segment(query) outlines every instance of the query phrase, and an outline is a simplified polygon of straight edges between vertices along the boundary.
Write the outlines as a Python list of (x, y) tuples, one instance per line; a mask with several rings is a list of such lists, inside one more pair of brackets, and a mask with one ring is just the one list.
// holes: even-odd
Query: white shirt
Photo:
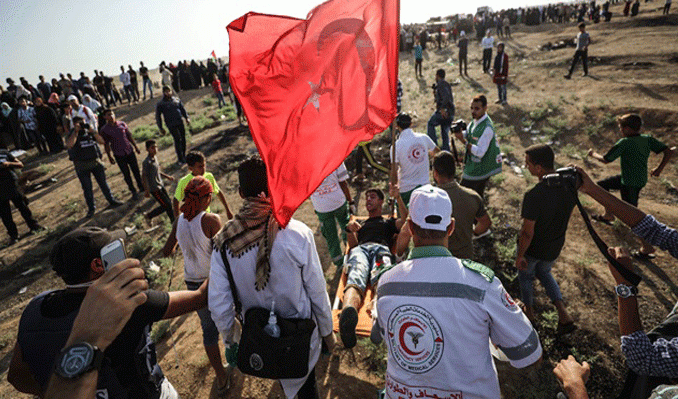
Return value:
[[(494, 135), (494, 130), (488, 125), (482, 134), (480, 138), (476, 144), (471, 146), (471, 154), (479, 158), (483, 157), (487, 151)], [(485, 119), (487, 118), (487, 114), (485, 114), (479, 119), (474, 121), (474, 125), (476, 126)], [(469, 132), (465, 130), (464, 135), (465, 139)]]
[[(420, 133), (416, 133), (409, 128), (402, 131), (396, 143), (396, 147), (395, 162), (399, 165), (398, 172), (398, 177), (399, 189), (402, 193), (410, 191), (421, 185), (430, 184), (429, 167), (429, 152), (436, 148), (436, 144), (427, 135)], [(392, 154), (391, 150), (388, 154)]]
[(177, 221), (176, 237), (183, 254), (184, 260), (184, 281), (200, 283), (209, 278), (212, 250), (212, 243), (211, 239), (205, 236), (202, 227), (202, 219), (205, 214), (204, 210), (190, 221), (185, 218), (183, 212), (179, 217)]
[[(333, 330), (331, 309), (322, 267), (317, 253), (312, 231), (304, 224), (292, 218), (285, 229), (279, 230), (273, 245), (270, 258), (271, 270), (269, 282), (263, 290), (255, 291), (255, 265), (258, 247), (254, 247), (237, 258), (227, 256), (242, 305), (242, 316), (251, 307), (270, 308), (275, 299), (275, 312), (281, 318), (314, 318), (317, 325), (311, 338), (311, 349), (309, 359), (309, 371), (313, 369), (319, 357), (321, 349), (320, 337), (329, 335)], [(235, 313), (230, 286), (220, 251), (213, 251), (212, 256), (208, 295), (208, 302), (212, 317), (226, 344), (230, 345), (231, 330), (234, 324)], [(280, 380), (287, 398), (293, 398), (306, 380), (306, 376), (300, 379), (290, 379)]]
[(128, 72), (122, 72), (119, 77), (121, 82), (124, 85), (122, 86), (127, 86), (131, 84), (131, 78)]
[(85, 123), (90, 125), (94, 131), (98, 131), (98, 121), (91, 109), (81, 104), (79, 109), (72, 108), (70, 116), (71, 116), (70, 122), (70, 126), (71, 130), (74, 127), (73, 122), (73, 117), (79, 117), (83, 118), (84, 122)]
[[(527, 318), (505, 290), (498, 278), (488, 282), (482, 275), (462, 266), (458, 259), (450, 256), (420, 258), (404, 261), (380, 277), (378, 292), (377, 307), (378, 325), (388, 349), (388, 355), (385, 386), (387, 398), (415, 397), (418, 392), (426, 391), (425, 397), (477, 399), (500, 398), (500, 389), (488, 342), (500, 347), (507, 356), (514, 367), (522, 368), (534, 363), (540, 358), (542, 351), (538, 336)], [(432, 295), (422, 296), (422, 292)]]
[(168, 69), (164, 69), (161, 73), (162, 77), (162, 85), (165, 86), (171, 86), (172, 80), (172, 74)]
[(311, 200), (315, 210), (318, 212), (323, 213), (334, 211), (343, 205), (347, 200), (339, 184), (339, 183), (348, 180), (348, 172), (343, 162), (338, 168), (325, 178), (319, 187), (314, 192), (311, 196)]
[(487, 37), (487, 36), (483, 38), (481, 42), (481, 47), (482, 45), (483, 49), (493, 49), (494, 39), (493, 37)]

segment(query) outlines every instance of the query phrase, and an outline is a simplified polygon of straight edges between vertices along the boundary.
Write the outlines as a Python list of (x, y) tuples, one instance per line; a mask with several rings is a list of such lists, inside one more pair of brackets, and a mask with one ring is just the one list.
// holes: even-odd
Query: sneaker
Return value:
[(356, 329), (358, 321), (358, 313), (356, 309), (352, 306), (348, 306), (342, 310), (339, 320), (339, 324), (340, 336), (343, 344), (345, 348), (349, 349), (355, 347), (357, 342)]
[(495, 104), (500, 104), (503, 102), (501, 100), (497, 100), (496, 102), (495, 100)]
[(111, 208), (114, 208), (123, 205), (123, 203), (115, 199), (109, 202)]
[(588, 73), (584, 73), (583, 75), (582, 73), (582, 77), (587, 77), (588, 75)]
[(30, 230), (30, 234), (34, 234), (38, 232), (43, 230), (45, 228), (37, 223), (31, 227)]
[(94, 216), (95, 212), (95, 209), (90, 209), (86, 215), (86, 218), (90, 218)]
[(10, 237), (9, 239), (8, 246), (14, 245), (18, 240), (18, 237)]
[(564, 75), (564, 78), (569, 80), (570, 78), (571, 80), (571, 75)]
[(137, 201), (139, 199), (139, 195), (138, 192), (134, 192), (132, 195), (132, 199), (133, 201)]

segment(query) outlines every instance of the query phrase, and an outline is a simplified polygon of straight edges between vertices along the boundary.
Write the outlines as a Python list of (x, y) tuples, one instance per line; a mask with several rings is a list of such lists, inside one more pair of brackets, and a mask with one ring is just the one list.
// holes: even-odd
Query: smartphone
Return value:
[(123, 239), (119, 238), (105, 246), (101, 249), (100, 253), (104, 268), (106, 270), (127, 258)]

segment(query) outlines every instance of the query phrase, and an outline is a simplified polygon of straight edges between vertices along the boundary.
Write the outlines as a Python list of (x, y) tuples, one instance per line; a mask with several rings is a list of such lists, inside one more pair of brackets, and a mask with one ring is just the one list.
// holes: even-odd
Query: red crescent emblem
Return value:
[(412, 356), (415, 356), (422, 353), (424, 351), (414, 352), (410, 351), (405, 343), (404, 339), (404, 335), (407, 329), (412, 326), (416, 327), (421, 330), (421, 329), (417, 324), (410, 322), (406, 322), (408, 323), (405, 323), (401, 326), (399, 334), (399, 338), (400, 344), (403, 350), (408, 354)]

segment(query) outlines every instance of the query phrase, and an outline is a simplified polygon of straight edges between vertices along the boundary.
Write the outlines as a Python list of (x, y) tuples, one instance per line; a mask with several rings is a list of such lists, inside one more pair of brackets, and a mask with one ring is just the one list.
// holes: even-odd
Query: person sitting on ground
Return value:
[[(186, 162), (190, 173), (180, 179), (177, 185), (172, 203), (172, 205), (175, 217), (179, 216), (180, 203), (185, 199), (184, 190), (188, 183), (196, 176), (202, 176), (205, 178), (212, 184), (213, 192), (224, 206), (228, 219), (232, 219), (233, 215), (230, 209), (223, 193), (220, 189), (213, 174), (209, 172), (206, 172), (206, 160), (204, 154), (199, 151), (190, 151), (186, 156)], [(206, 212), (211, 212), (210, 208), (208, 207)]]
[(343, 299), (343, 307), (339, 321), (340, 334), (343, 345), (347, 348), (352, 348), (357, 344), (356, 329), (358, 318), (358, 310), (361, 306), (368, 284), (375, 288), (380, 275), (386, 270), (392, 266), (391, 248), (395, 241), (395, 237), (401, 229), (407, 216), (407, 209), (399, 193), (397, 185), (391, 185), (390, 192), (391, 196), (397, 198), (399, 209), (399, 218), (383, 219), (382, 214), (384, 195), (380, 189), (372, 188), (365, 191), (365, 205), (369, 218), (362, 223), (352, 220), (346, 227), (350, 253), (344, 266), (347, 276), (347, 281)]
[(164, 211), (166, 212), (172, 224), (175, 218), (172, 206), (172, 202), (164, 186), (163, 177), (171, 181), (175, 180), (173, 176), (163, 173), (160, 169), (160, 165), (156, 158), (157, 152), (157, 145), (155, 140), (149, 139), (145, 143), (148, 154), (147, 158), (142, 162), (142, 180), (144, 187), (145, 198), (152, 196), (158, 202), (159, 206), (144, 215), (149, 222)]
[(474, 255), (473, 242), (473, 236), (479, 237), (485, 235), (491, 226), (492, 222), (485, 208), (482, 197), (473, 190), (460, 186), (455, 179), (456, 169), (454, 156), (449, 151), (442, 151), (433, 158), (433, 177), (437, 186), (446, 191), (452, 203), (452, 215), (455, 221), (455, 228), (449, 238), (447, 247), (454, 256), (460, 259), (472, 259)]
[[(163, 256), (167, 257), (173, 254), (178, 243), (184, 256), (184, 279), (188, 290), (193, 291), (198, 290), (209, 277), (210, 269), (210, 260), (212, 252), (212, 239), (222, 227), (219, 215), (205, 212), (212, 200), (212, 184), (202, 176), (196, 176), (187, 185), (184, 191), (186, 199), (181, 207), (181, 214), (174, 222), (166, 243), (162, 250)], [(230, 371), (223, 366), (218, 342), (219, 338), (219, 332), (211, 317), (209, 309), (206, 307), (196, 310), (201, 324), (204, 348), (210, 363), (216, 374), (219, 397), (225, 397), (229, 387), (229, 381)]]
[[(597, 183), (607, 190), (620, 190), (622, 199), (632, 205), (638, 206), (639, 194), (648, 181), (648, 170), (647, 165), (650, 152), (663, 153), (663, 157), (659, 165), (650, 172), (653, 177), (659, 177), (664, 168), (672, 157), (674, 151), (663, 143), (649, 135), (640, 133), (642, 125), (642, 118), (637, 114), (625, 114), (617, 119), (620, 133), (623, 137), (603, 156), (591, 149), (587, 152), (589, 156), (605, 164), (612, 162), (620, 157), (621, 165), (621, 174), (604, 179)], [(641, 239), (642, 245), (640, 249), (632, 252), (633, 256), (640, 259), (649, 259), (654, 258), (654, 249), (652, 245)], [(615, 217), (607, 208), (604, 215), (592, 215), (593, 219), (609, 224)]]
[(407, 223), (413, 234), (414, 247), (408, 259), (395, 266), (381, 276), (377, 293), (377, 321), (373, 327), (385, 341), (388, 351), (385, 388), (387, 398), (418, 397), (423, 390), (427, 397), (452, 398), (501, 398), (500, 387), (490, 349), (492, 344), (503, 351), (513, 367), (524, 368), (541, 360), (542, 350), (537, 333), (491, 269), (473, 261), (456, 259), (445, 247), (454, 228), (451, 200), (442, 189), (427, 185), (415, 190), (412, 195)]
[[(93, 355), (92, 367), (98, 367), (100, 376), (97, 388), (106, 398), (178, 398), (176, 391), (164, 376), (158, 363), (155, 345), (150, 337), (152, 323), (160, 320), (173, 318), (207, 306), (207, 282), (196, 291), (161, 292), (149, 290), (143, 291), (147, 299), (134, 313), (121, 332), (104, 352), (96, 345), (102, 342), (94, 338), (89, 342), (75, 344), (63, 350), (66, 345), (71, 329), (89, 288), (106, 273), (100, 255), (101, 248), (118, 239), (127, 237), (122, 230), (110, 232), (97, 227), (86, 227), (74, 230), (57, 241), (50, 254), (50, 262), (54, 271), (68, 284), (65, 289), (47, 292), (37, 296), (28, 304), (21, 317), (16, 343), (8, 374), (8, 381), (19, 391), (41, 396), (46, 388), (56, 359), (60, 360), (56, 367), (57, 373), (66, 377), (69, 370), (58, 365), (75, 364), (87, 352)], [(140, 265), (137, 260), (130, 259), (118, 264), (119, 273), (132, 273), (127, 269)], [(147, 284), (135, 285), (137, 292), (148, 288)], [(91, 369), (81, 368), (77, 377)]]
[(423, 185), (430, 183), (429, 169), (430, 167), (429, 156), (433, 156), (440, 151), (434, 142), (426, 134), (414, 132), (411, 128), (412, 118), (407, 113), (401, 113), (396, 120), (396, 125), (400, 133), (398, 138), (395, 143), (395, 161), (393, 158), (393, 148), (388, 152), (391, 156), (391, 162), (397, 163), (397, 179), (400, 190), (400, 194), (406, 206), (408, 205), (410, 197), (414, 189)]

